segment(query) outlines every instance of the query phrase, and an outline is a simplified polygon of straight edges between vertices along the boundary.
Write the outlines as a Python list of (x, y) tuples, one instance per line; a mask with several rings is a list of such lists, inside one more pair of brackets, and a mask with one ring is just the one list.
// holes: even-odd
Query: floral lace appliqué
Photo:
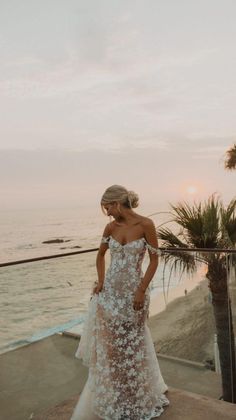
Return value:
[[(137, 311), (133, 309), (134, 294), (143, 276), (142, 263), (147, 248), (151, 251), (160, 255), (160, 251), (146, 242), (144, 237), (123, 245), (110, 236), (102, 238), (101, 243), (109, 243), (111, 258), (110, 265), (107, 269), (102, 290), (99, 294), (95, 294), (90, 301), (84, 328), (76, 354), (76, 358), (82, 358), (84, 364), (89, 367), (88, 385), (93, 395), (92, 408), (94, 414), (105, 420), (149, 420), (162, 414), (163, 408), (170, 403), (164, 394), (168, 388), (163, 379), (159, 366), (147, 321), (150, 299), (150, 291), (148, 286), (145, 293), (145, 299), (143, 308)], [(73, 420), (77, 418), (72, 416)]]

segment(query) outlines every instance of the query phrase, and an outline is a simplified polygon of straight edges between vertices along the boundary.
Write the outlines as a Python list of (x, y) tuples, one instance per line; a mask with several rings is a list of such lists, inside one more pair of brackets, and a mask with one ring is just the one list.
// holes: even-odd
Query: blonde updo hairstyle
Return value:
[(128, 190), (124, 187), (120, 185), (115, 184), (107, 188), (104, 193), (101, 199), (101, 205), (102, 211), (106, 216), (106, 211), (103, 206), (109, 203), (109, 204), (117, 201), (118, 205), (117, 207), (119, 211), (121, 203), (124, 207), (129, 208), (134, 208), (138, 207), (139, 203), (139, 198), (137, 194), (133, 191), (132, 190)]

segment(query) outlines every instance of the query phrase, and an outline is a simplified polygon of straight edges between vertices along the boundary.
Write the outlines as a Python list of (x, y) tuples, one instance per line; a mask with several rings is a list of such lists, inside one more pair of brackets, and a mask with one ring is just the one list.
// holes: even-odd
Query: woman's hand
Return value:
[(134, 298), (133, 305), (133, 309), (136, 310), (140, 310), (144, 307), (145, 293), (142, 289), (138, 288), (136, 291)]
[(96, 294), (100, 293), (100, 292), (103, 288), (103, 283), (95, 283), (92, 293), (92, 294)]

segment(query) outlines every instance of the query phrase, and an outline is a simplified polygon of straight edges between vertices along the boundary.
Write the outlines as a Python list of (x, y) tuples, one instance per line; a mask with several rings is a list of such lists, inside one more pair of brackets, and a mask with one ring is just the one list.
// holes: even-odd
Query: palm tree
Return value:
[(236, 168), (236, 142), (226, 153), (225, 168), (231, 170), (235, 170)]
[(206, 252), (200, 251), (192, 252), (184, 251), (184, 249), (189, 250), (196, 248), (206, 249), (235, 248), (236, 242), (236, 199), (232, 200), (229, 205), (225, 208), (219, 199), (212, 195), (206, 202), (198, 204), (190, 205), (185, 202), (175, 206), (171, 205), (173, 218), (171, 221), (177, 223), (177, 227), (180, 227), (180, 232), (176, 234), (167, 228), (163, 228), (157, 229), (157, 235), (163, 241), (162, 247), (171, 247), (173, 251), (167, 251), (163, 253), (164, 263), (171, 262), (171, 269), (176, 268), (183, 272), (195, 271), (198, 265), (204, 263), (207, 267), (208, 286), (212, 295), (213, 310), (215, 321), (222, 377), (222, 384), (223, 400), (236, 403), (236, 380), (234, 336), (231, 307), (231, 303), (228, 292), (228, 285), (227, 281), (228, 269), (228, 258), (229, 254), (222, 252)]

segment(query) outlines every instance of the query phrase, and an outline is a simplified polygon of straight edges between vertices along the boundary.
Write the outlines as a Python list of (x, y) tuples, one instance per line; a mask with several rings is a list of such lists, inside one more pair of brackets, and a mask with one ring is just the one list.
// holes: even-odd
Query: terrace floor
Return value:
[[(1, 420), (69, 420), (79, 395), (83, 388), (87, 377), (87, 370), (74, 355), (78, 345), (78, 339), (66, 335), (56, 334), (47, 338), (0, 355), (1, 386), (0, 391)], [(216, 373), (204, 368), (203, 365), (161, 355), (157, 355), (164, 380), (169, 387), (168, 397), (171, 403), (160, 418), (166, 419), (199, 420), (207, 414), (208, 420), (223, 420), (236, 418), (236, 406), (219, 400), (221, 394), (220, 379)]]

